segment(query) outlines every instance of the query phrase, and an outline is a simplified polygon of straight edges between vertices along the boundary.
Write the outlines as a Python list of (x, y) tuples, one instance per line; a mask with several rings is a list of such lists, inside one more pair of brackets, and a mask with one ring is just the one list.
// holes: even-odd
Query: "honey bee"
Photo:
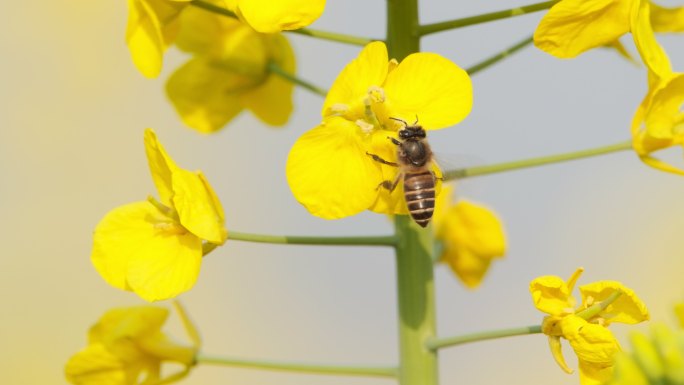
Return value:
[(384, 164), (400, 168), (394, 181), (384, 180), (377, 188), (384, 188), (391, 192), (395, 189), (401, 179), (403, 179), (404, 195), (408, 210), (414, 221), (421, 227), (426, 227), (431, 219), (433, 214), (435, 203), (435, 187), (437, 178), (431, 168), (433, 157), (431, 149), (426, 139), (426, 132), (421, 125), (417, 124), (418, 120), (409, 126), (406, 121), (396, 118), (389, 118), (403, 123), (404, 127), (398, 133), (399, 139), (388, 137), (397, 147), (397, 163), (384, 160), (376, 154), (366, 153), (374, 160)]

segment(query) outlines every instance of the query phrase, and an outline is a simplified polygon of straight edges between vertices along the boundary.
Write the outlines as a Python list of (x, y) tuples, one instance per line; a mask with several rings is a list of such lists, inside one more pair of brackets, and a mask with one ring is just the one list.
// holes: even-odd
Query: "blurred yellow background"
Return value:
[[(89, 261), (92, 229), (109, 209), (154, 194), (141, 142), (144, 128), (153, 127), (171, 155), (185, 168), (203, 170), (224, 202), (229, 230), (278, 234), (386, 234), (392, 230), (386, 218), (368, 213), (332, 223), (311, 217), (291, 196), (284, 177), (285, 158), (296, 138), (318, 122), (322, 99), (303, 90), (296, 91), (296, 112), (287, 128), (267, 128), (245, 113), (215, 136), (202, 136), (183, 126), (163, 94), (164, 80), (186, 57), (173, 49), (167, 54), (163, 74), (156, 80), (144, 79), (134, 68), (123, 40), (127, 13), (125, 1), (25, 1), (0, 4), (0, 181), (0, 241), (4, 248), (0, 260), (0, 383), (10, 385), (65, 384), (62, 369), (69, 356), (85, 346), (86, 331), (107, 308), (143, 303), (135, 295), (113, 289), (98, 276)], [(566, 277), (580, 265), (587, 270), (579, 284), (601, 279), (618, 279), (641, 295), (656, 320), (672, 321), (671, 304), (683, 300), (684, 179), (646, 168), (631, 152), (462, 181), (456, 191), (497, 211), (506, 225), (510, 253), (494, 266), (480, 290), (466, 291), (443, 265), (437, 268), (438, 324), (440, 335), (536, 324), (543, 318), (532, 306), (526, 287), (532, 278), (549, 273)], [(397, 356), (393, 255), (385, 249), (275, 246), (231, 242), (206, 258), (198, 285), (182, 298), (202, 333), (206, 353), (256, 358), (337, 363), (393, 364)], [(459, 155), (466, 165), (483, 164), (606, 145), (627, 139), (631, 117), (646, 89), (645, 72), (608, 50), (591, 52), (573, 61), (559, 61), (530, 48), (474, 78), (475, 104), (472, 115), (457, 127), (430, 134), (437, 152)], [(454, 348), (441, 353), (441, 375), (444, 384), (539, 383), (578, 384), (578, 377), (563, 374), (550, 357), (544, 336), (527, 336)], [(425, 40), (423, 50), (438, 52), (466, 67), (530, 34), (541, 14), (533, 15), (433, 36)], [(391, 384), (390, 380), (330, 377), (198, 366), (184, 384)], [(359, 48), (292, 35), (301, 75), (326, 88)], [(383, 2), (330, 2), (315, 28), (379, 37), (384, 34)], [(421, 2), (421, 21), (432, 22), (525, 4), (511, 1), (464, 5), (434, 0)], [(678, 70), (684, 65), (684, 37), (662, 38)], [(179, 339), (185, 338), (175, 317), (169, 327)], [(616, 325), (613, 330), (623, 339), (627, 328)]]

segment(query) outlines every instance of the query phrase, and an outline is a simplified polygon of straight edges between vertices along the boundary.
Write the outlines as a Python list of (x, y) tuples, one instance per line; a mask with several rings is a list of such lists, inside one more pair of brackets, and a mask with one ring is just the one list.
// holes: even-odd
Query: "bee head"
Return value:
[(415, 139), (422, 139), (426, 137), (426, 133), (422, 126), (417, 124), (418, 120), (412, 125), (408, 125), (408, 123), (401, 119), (390, 117), (390, 119), (398, 121), (404, 124), (404, 129), (399, 130), (398, 134), (400, 139), (406, 140)]

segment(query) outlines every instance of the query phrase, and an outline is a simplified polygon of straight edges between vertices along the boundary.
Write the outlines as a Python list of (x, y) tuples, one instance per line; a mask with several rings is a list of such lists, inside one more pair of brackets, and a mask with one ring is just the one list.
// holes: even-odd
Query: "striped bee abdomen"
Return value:
[(404, 179), (404, 188), (405, 198), (409, 212), (414, 221), (422, 227), (427, 226), (433, 214), (435, 202), (435, 178), (433, 172), (426, 170), (422, 170), (414, 173), (410, 172), (405, 172)]

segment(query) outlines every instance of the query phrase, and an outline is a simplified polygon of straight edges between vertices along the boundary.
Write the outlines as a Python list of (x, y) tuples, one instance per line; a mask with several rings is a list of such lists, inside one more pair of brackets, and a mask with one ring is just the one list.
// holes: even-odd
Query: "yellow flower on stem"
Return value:
[[(338, 76), (327, 95), (322, 109), (323, 121), (298, 139), (289, 153), (286, 171), (289, 185), (295, 197), (313, 215), (327, 219), (335, 219), (353, 215), (368, 209), (384, 214), (407, 214), (401, 182), (392, 194), (379, 186), (383, 181), (395, 179), (398, 169), (376, 161), (367, 154), (374, 154), (389, 162), (397, 162), (397, 148), (387, 137), (397, 137), (397, 132), (404, 124), (393, 119), (401, 119), (411, 124), (417, 119), (426, 130), (440, 129), (458, 123), (469, 114), (472, 104), (472, 88), (470, 79), (465, 71), (444, 57), (433, 53), (417, 53), (409, 55), (400, 64), (395, 60), (389, 60), (386, 46), (381, 41), (367, 44), (355, 60), (348, 64)], [(439, 176), (439, 169), (433, 165), (433, 171)]]
[(176, 41), (179, 48), (193, 54), (193, 58), (174, 73), (169, 79), (166, 87), (168, 96), (184, 123), (202, 133), (210, 133), (219, 130), (243, 110), (248, 109), (264, 122), (274, 126), (286, 124), (293, 109), (292, 104), (293, 83), (271, 72), (270, 66), (275, 64), (288, 73), (295, 73), (295, 58), (287, 39), (281, 34), (261, 34), (237, 20), (213, 14), (201, 9), (192, 8), (185, 11), (181, 19), (184, 26)]
[(273, 33), (285, 30), (292, 30), (304, 27), (314, 22), (323, 13), (325, 6), (325, 0), (282, 0), (278, 1), (266, 0), (226, 0), (224, 4), (242, 20), (248, 24), (257, 31), (263, 33)]
[[(104, 314), (88, 333), (88, 346), (69, 359), (65, 368), (65, 374), (68, 381), (75, 385), (151, 385), (174, 382), (186, 376), (194, 365), (200, 343), (198, 333), (179, 304), (175, 303), (176, 307), (193, 344), (189, 346), (178, 344), (160, 330), (169, 314), (168, 309), (151, 306), (143, 306), (113, 309)], [(164, 362), (179, 363), (185, 368), (181, 371), (163, 378), (161, 376), (161, 367)]]
[(534, 33), (534, 43), (540, 49), (558, 58), (572, 58), (590, 49), (611, 44), (624, 34), (630, 31), (630, 14), (633, 3), (642, 0), (561, 0), (551, 8), (547, 14), (543, 17)]
[(203, 252), (203, 242), (219, 245), (225, 242), (228, 233), (223, 226), (224, 214), (219, 200), (201, 172), (192, 172), (178, 167), (158, 141), (153, 131), (149, 129), (145, 131), (145, 146), (152, 177), (160, 196), (160, 202), (151, 197), (146, 201), (128, 204), (110, 211), (98, 224), (94, 233), (94, 243), (91, 259), (98, 272), (111, 286), (134, 292), (147, 301), (168, 299), (190, 289), (196, 281), (199, 273)]
[(440, 260), (448, 265), (465, 286), (472, 289), (479, 286), (494, 259), (503, 257), (506, 251), (506, 240), (503, 225), (492, 211), (484, 207), (462, 200), (454, 204), (451, 199), (454, 189), (450, 186), (444, 186), (440, 195), (437, 200), (433, 220), (436, 239), (442, 242), (442, 252)]
[(560, 341), (561, 337), (568, 341), (578, 358), (581, 385), (601, 385), (611, 378), (615, 356), (620, 350), (619, 344), (607, 327), (612, 322), (635, 324), (649, 319), (648, 311), (643, 303), (632, 290), (615, 281), (600, 281), (579, 287), (583, 302), (576, 309), (576, 302), (572, 294), (575, 284), (583, 271), (580, 267), (567, 282), (557, 276), (545, 276), (537, 278), (530, 283), (530, 290), (535, 307), (548, 315), (543, 319), (542, 332), (548, 336), (550, 348), (554, 359), (565, 372), (572, 373), (562, 354)]
[(684, 146), (684, 113), (682, 109), (684, 105), (684, 73), (673, 72), (669, 59), (662, 47), (658, 44), (651, 25), (649, 12), (652, 8), (646, 3), (636, 4), (632, 17), (632, 31), (637, 49), (648, 69), (649, 75), (649, 90), (633, 117), (631, 129), (634, 149), (644, 163), (661, 170), (678, 174), (684, 175), (684, 170), (652, 156), (653, 152), (674, 146)]
[(162, 68), (163, 56), (165, 51), (175, 38), (179, 29), (178, 17), (191, 0), (128, 0), (129, 13), (126, 34), (126, 40), (134, 63), (138, 69), (145, 77), (152, 78), (158, 76)]

